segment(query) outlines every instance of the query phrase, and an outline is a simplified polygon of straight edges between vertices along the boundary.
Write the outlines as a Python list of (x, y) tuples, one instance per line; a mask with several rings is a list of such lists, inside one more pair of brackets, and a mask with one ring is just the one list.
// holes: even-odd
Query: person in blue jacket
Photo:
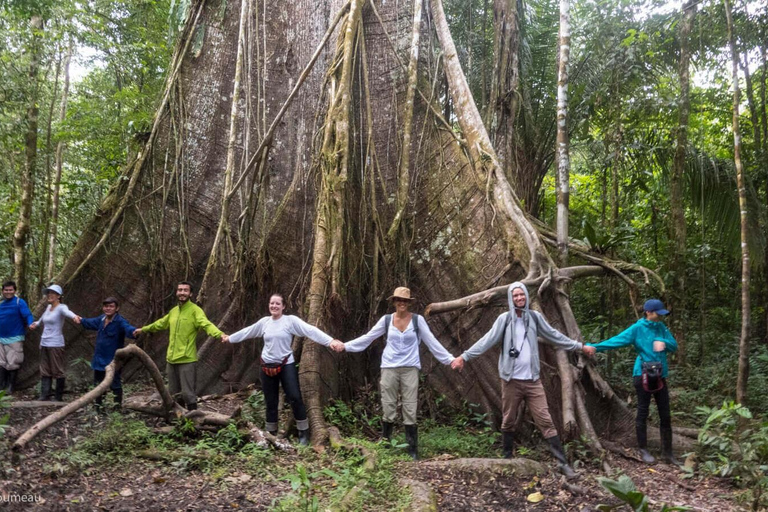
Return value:
[[(91, 365), (94, 372), (94, 386), (102, 382), (106, 375), (106, 368), (113, 360), (117, 350), (124, 347), (124, 337), (134, 339), (133, 332), (137, 329), (119, 314), (119, 303), (115, 297), (107, 297), (102, 304), (103, 314), (97, 317), (81, 319), (81, 326), (86, 329), (98, 331), (95, 349)], [(115, 371), (115, 373), (111, 386), (114, 396), (114, 402), (119, 408), (122, 404), (123, 394), (120, 369)], [(95, 399), (96, 407), (101, 409), (103, 400), (103, 395)]]
[[(619, 334), (598, 344), (588, 344), (600, 352), (628, 346), (632, 346), (637, 354), (633, 372), (633, 379), (638, 399), (636, 421), (636, 431), (638, 446), (642, 460), (647, 463), (652, 463), (656, 460), (647, 450), (647, 420), (649, 413), (651, 398), (655, 398), (660, 418), (660, 434), (662, 449), (662, 460), (672, 464), (679, 464), (674, 457), (672, 447), (672, 435), (669, 393), (666, 381), (668, 374), (667, 354), (677, 352), (678, 344), (661, 319), (669, 313), (660, 299), (648, 299), (644, 305), (644, 317)], [(662, 364), (661, 383), (647, 390), (648, 384), (643, 382), (643, 363), (657, 362)]]
[(31, 326), (35, 321), (26, 302), (16, 295), (16, 283), (12, 281), (7, 281), (2, 284), (2, 302), (0, 302), (0, 389), (5, 389), (8, 394), (14, 391), (17, 373), (24, 359), (23, 346), (27, 327)]

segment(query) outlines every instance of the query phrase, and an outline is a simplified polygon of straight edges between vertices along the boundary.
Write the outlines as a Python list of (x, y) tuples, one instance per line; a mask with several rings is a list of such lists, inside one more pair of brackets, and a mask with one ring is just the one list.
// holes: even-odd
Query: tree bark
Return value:
[(741, 156), (742, 145), (739, 124), (740, 94), (738, 70), (739, 66), (739, 56), (735, 41), (731, 8), (729, 0), (724, 0), (725, 11), (727, 20), (729, 44), (732, 62), (733, 100), (733, 110), (732, 125), (734, 141), (734, 162), (736, 170), (741, 222), (741, 241), (742, 279), (741, 300), (742, 312), (741, 329), (739, 345), (739, 359), (736, 392), (736, 398), (737, 402), (744, 404), (747, 398), (747, 384), (749, 376), (749, 346), (750, 324), (750, 259), (748, 247), (748, 225), (746, 191), (744, 172)]

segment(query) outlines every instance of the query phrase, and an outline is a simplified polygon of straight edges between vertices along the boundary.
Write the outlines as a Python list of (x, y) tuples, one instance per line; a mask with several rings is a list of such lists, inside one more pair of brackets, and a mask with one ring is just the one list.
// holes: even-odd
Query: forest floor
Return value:
[[(481, 436), (453, 427), (437, 426), (420, 431), (423, 461), (411, 462), (400, 447), (386, 447), (361, 439), (350, 441), (367, 447), (377, 454), (376, 470), (365, 470), (362, 456), (355, 450), (305, 450), (276, 451), (245, 442), (232, 427), (216, 433), (195, 433), (182, 421), (170, 434), (164, 421), (131, 412), (100, 415), (89, 405), (38, 436), (26, 448), (18, 461), (12, 461), (10, 447), (15, 438), (54, 409), (12, 407), (6, 433), (0, 440), (0, 506), (12, 510), (313, 510), (315, 499), (319, 510), (400, 510), (421, 499), (447, 511), (503, 511), (518, 510), (549, 511), (594, 510), (598, 504), (620, 504), (596, 482), (600, 474), (596, 465), (580, 465), (579, 493), (567, 488), (548, 455), (541, 451), (520, 449), (521, 454), (544, 463), (550, 471), (539, 476), (519, 477), (513, 472), (456, 468), (451, 461), (494, 447)], [(653, 510), (660, 510), (661, 504), (689, 506), (696, 510), (740, 510), (739, 491), (725, 479), (682, 479), (683, 473), (672, 466), (660, 464), (651, 466), (615, 456), (610, 460), (614, 470), (631, 478), (639, 490), (650, 495)], [(224, 398), (201, 402), (201, 408), (229, 414), (242, 401)], [(403, 487), (403, 478), (415, 483), (417, 497)], [(528, 499), (542, 498), (535, 504)]]

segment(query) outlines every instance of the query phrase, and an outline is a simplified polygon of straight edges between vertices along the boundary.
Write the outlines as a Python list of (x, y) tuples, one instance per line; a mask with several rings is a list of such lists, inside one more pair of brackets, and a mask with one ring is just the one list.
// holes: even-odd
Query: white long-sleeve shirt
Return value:
[(229, 343), (238, 343), (246, 339), (263, 337), (264, 343), (261, 358), (266, 363), (281, 363), (288, 356), (287, 364), (294, 363), (294, 358), (291, 345), (293, 336), (301, 336), (309, 338), (322, 345), (329, 346), (333, 338), (319, 329), (292, 315), (282, 315), (279, 319), (275, 320), (270, 316), (262, 318), (254, 324), (235, 333), (229, 337)]
[(51, 310), (51, 305), (48, 305), (45, 311), (37, 323), (43, 324), (44, 328), (41, 336), (40, 347), (65, 347), (65, 339), (63, 335), (63, 328), (65, 317), (72, 319), (76, 316), (65, 304), (59, 304), (55, 309)]
[[(386, 345), (382, 355), (381, 368), (388, 368), (411, 367), (421, 368), (419, 352), (419, 341), (423, 341), (438, 361), (446, 365), (451, 363), (454, 358), (441, 344), (434, 336), (423, 316), (418, 315), (419, 327), (419, 336), (421, 340), (417, 339), (413, 326), (413, 322), (417, 315), (413, 316), (405, 331), (400, 331), (394, 324), (394, 314), (386, 337)], [(375, 340), (385, 334), (385, 317), (381, 317), (369, 332), (344, 344), (347, 352), (359, 352), (364, 350)]]

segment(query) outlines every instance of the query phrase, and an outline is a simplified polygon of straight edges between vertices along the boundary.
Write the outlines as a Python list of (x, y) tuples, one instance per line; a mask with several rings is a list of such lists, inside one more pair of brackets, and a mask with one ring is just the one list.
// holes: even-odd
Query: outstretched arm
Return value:
[(435, 337), (431, 331), (425, 319), (419, 315), (418, 317), (420, 338), (427, 346), (430, 351), (438, 361), (445, 365), (451, 364), (454, 359), (453, 355), (449, 353)]
[[(499, 316), (494, 323), (491, 329), (473, 345), (459, 357), (465, 361), (468, 361), (477, 357), (501, 341), (503, 337), (507, 319), (510, 312)], [(462, 362), (460, 366), (464, 366)]]
[(231, 343), (238, 343), (244, 340), (263, 336), (266, 323), (268, 317), (264, 317), (255, 323), (238, 331), (235, 333), (228, 336), (226, 335), (222, 335), (222, 340)]
[(290, 318), (292, 322), (291, 327), (294, 335), (306, 337), (324, 346), (329, 346), (334, 338), (316, 327), (295, 316), (291, 316)]
[(546, 320), (543, 315), (537, 312), (531, 312), (531, 314), (537, 323), (538, 331), (538, 335), (542, 337), (547, 342), (557, 347), (570, 351), (582, 350), (582, 343), (572, 339), (562, 333), (550, 325)]
[(593, 346), (597, 352), (602, 352), (606, 351), (631, 345), (634, 343), (635, 337), (635, 328), (636, 324), (634, 324), (615, 336), (598, 344), (589, 344), (589, 346)]
[(375, 340), (385, 334), (385, 317), (381, 317), (369, 332), (359, 337), (345, 343), (345, 350), (349, 352), (360, 352), (364, 350)]

